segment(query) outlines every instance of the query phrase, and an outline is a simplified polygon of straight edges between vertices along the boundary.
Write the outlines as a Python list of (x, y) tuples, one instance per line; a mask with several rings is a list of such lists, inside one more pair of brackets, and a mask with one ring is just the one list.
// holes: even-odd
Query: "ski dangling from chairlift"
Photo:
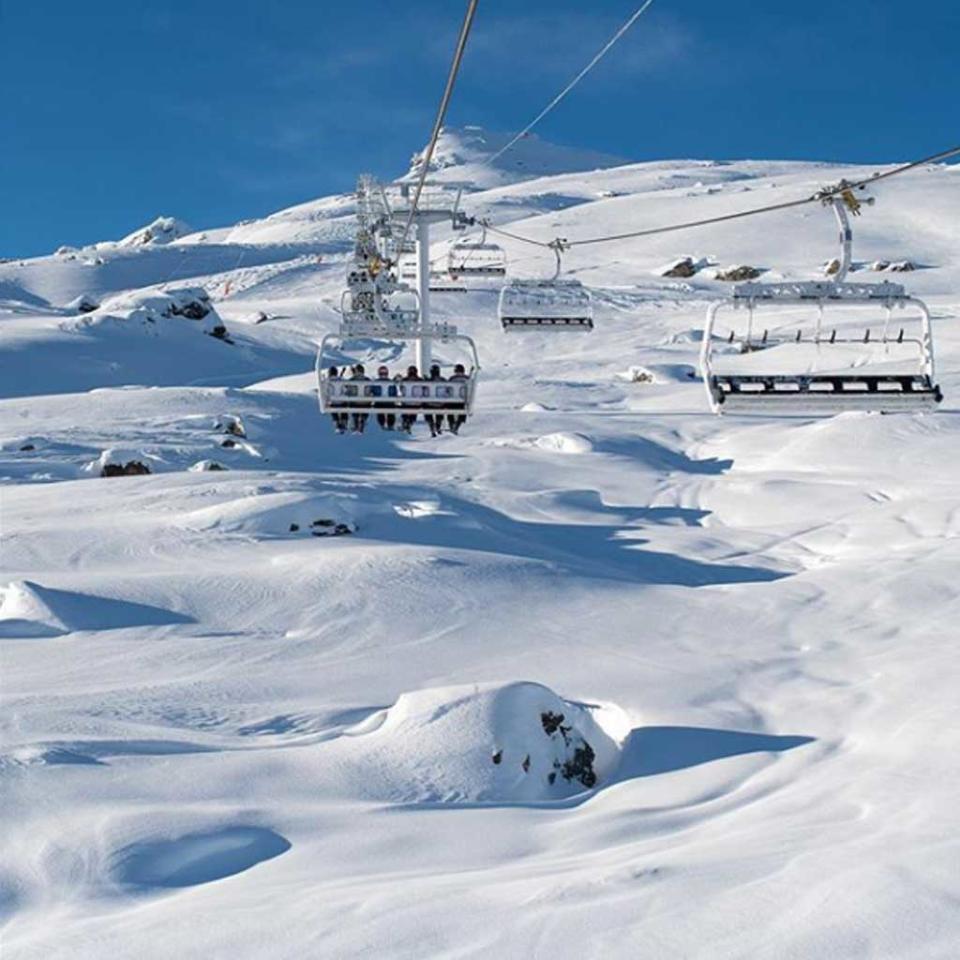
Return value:
[(593, 311), (590, 293), (579, 280), (560, 279), (562, 252), (570, 247), (565, 239), (557, 238), (549, 244), (556, 258), (554, 275), (548, 279), (517, 279), (509, 281), (502, 289), (499, 297), (498, 316), (504, 332), (539, 331), (589, 331), (593, 329)]
[[(845, 281), (851, 265), (852, 235), (848, 213), (859, 215), (861, 204), (873, 201), (858, 199), (843, 181), (837, 188), (823, 192), (823, 205), (833, 208), (840, 230), (840, 254), (831, 280), (771, 283), (751, 282), (736, 285), (728, 299), (714, 303), (708, 308), (700, 355), (700, 372), (714, 413), (829, 415), (848, 410), (895, 412), (935, 409), (943, 396), (935, 381), (931, 320), (927, 306), (897, 283), (855, 283)], [(714, 334), (717, 315), (729, 307), (746, 321), (724, 338)], [(854, 313), (868, 318), (864, 327), (850, 318)], [(802, 320), (789, 322), (790, 311), (801, 314)], [(870, 327), (870, 320), (879, 321), (879, 330)], [(759, 315), (770, 315), (761, 325)]]

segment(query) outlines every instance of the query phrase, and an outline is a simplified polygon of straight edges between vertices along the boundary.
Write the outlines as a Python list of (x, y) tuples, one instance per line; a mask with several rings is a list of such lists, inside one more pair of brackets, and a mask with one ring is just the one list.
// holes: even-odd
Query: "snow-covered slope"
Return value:
[[(350, 197), (319, 199), (254, 222), (134, 246), (113, 243), (0, 266), (0, 650), (3, 700), (0, 901), (4, 958), (451, 957), (945, 958), (960, 940), (954, 630), (960, 608), (957, 445), (960, 172), (939, 166), (886, 182), (856, 225), (856, 279), (879, 279), (870, 262), (910, 259), (919, 269), (902, 276), (933, 308), (943, 408), (938, 414), (744, 420), (711, 416), (693, 372), (705, 304), (726, 286), (715, 268), (750, 263), (768, 279), (818, 276), (836, 241), (831, 216), (817, 207), (656, 238), (574, 249), (564, 265), (593, 291), (597, 326), (591, 335), (501, 334), (494, 287), (434, 297), (433, 310), (477, 338), (484, 367), (476, 414), (457, 436), (337, 435), (317, 413), (311, 369), (316, 342), (335, 327), (353, 211)], [(682, 160), (619, 166), (527, 142), (523, 168), (483, 165), (498, 138), (476, 131), (445, 133), (438, 177), (472, 183), (464, 207), (530, 237), (588, 237), (734, 211), (798, 196), (870, 168), (787, 162)], [(550, 253), (506, 239), (511, 276), (550, 274)], [(167, 308), (208, 294), (229, 339), (204, 335), (204, 321)], [(398, 345), (365, 340), (337, 358), (406, 363)], [(663, 278), (663, 266), (685, 255), (701, 266), (689, 279)], [(69, 302), (86, 293), (99, 306), (82, 314)], [(441, 260), (452, 237), (437, 230), (433, 255)]]

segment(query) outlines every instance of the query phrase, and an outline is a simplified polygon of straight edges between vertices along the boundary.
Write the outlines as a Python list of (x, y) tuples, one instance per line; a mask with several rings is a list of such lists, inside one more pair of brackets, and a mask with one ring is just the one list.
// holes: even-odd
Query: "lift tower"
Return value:
[[(432, 338), (430, 334), (430, 250), (429, 231), (432, 224), (447, 222), (456, 230), (463, 230), (469, 220), (458, 210), (462, 190), (458, 189), (455, 194), (434, 184), (427, 184), (422, 191), (412, 218), (412, 224), (416, 229), (415, 240), (417, 261), (416, 282), (420, 309), (419, 314), (420, 335), (416, 342), (415, 353), (417, 366), (421, 376), (427, 376), (432, 360)], [(413, 200), (411, 193), (411, 184), (403, 183), (400, 187), (400, 197), (391, 204), (391, 220), (403, 230), (410, 217)], [(403, 252), (398, 251), (398, 258)]]

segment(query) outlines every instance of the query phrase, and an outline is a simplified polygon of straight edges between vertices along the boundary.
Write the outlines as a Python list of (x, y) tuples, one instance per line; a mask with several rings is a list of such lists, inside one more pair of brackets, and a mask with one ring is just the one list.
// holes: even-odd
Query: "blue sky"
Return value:
[[(460, 0), (334, 2), (330, 0), (98, 0), (97, 4), (62, 0), (0, 0), (0, 257), (47, 253), (57, 246), (118, 237), (161, 214), (175, 215), (201, 228), (261, 215), (312, 197), (350, 189), (358, 172), (399, 174), (427, 136), (464, 6)], [(960, 142), (957, 99), (960, 4), (953, 0), (846, 0), (833, 4), (746, 0), (658, 0), (591, 76), (537, 130), (543, 138), (641, 160), (667, 157), (824, 159), (884, 162), (902, 160)], [(508, 131), (523, 126), (635, 8), (638, 0), (482, 0), (448, 122)]]

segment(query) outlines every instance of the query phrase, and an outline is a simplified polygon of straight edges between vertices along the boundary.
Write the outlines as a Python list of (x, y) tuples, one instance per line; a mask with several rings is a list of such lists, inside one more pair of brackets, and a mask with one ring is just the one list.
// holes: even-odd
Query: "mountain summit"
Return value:
[[(430, 166), (430, 180), (461, 184), (474, 188), (485, 189), (563, 173), (571, 173), (619, 166), (629, 162), (623, 158), (590, 150), (560, 146), (543, 141), (535, 134), (526, 134), (502, 156), (491, 163), (490, 159), (511, 140), (514, 134), (490, 132), (478, 126), (465, 126), (461, 128), (444, 127), (441, 132)], [(412, 157), (410, 170), (401, 180), (411, 179), (419, 175), (424, 153), (419, 151)]]

